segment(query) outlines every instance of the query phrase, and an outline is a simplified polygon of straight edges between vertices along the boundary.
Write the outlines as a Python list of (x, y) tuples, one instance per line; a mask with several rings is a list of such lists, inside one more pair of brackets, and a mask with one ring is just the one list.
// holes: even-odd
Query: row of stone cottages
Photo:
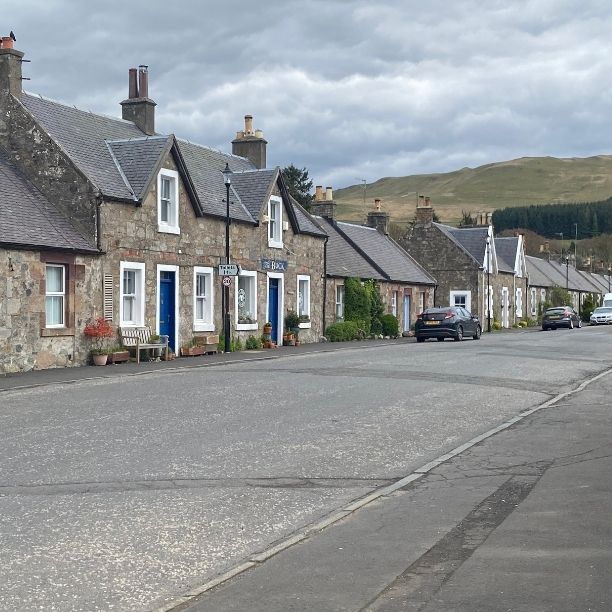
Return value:
[(416, 222), (397, 241), (425, 269), (436, 278), (438, 284), (435, 295), (435, 305), (442, 306), (450, 304), (464, 307), (480, 317), (484, 327), (489, 319), (498, 322), (505, 328), (518, 324), (522, 320), (537, 318), (553, 287), (567, 288), (574, 306), (579, 311), (587, 293), (600, 297), (610, 290), (610, 278), (599, 274), (578, 270), (568, 262), (560, 263), (549, 258), (545, 259), (525, 255), (523, 236), (507, 237), (494, 237), (493, 228), (489, 222), (483, 226), (458, 228), (434, 222), (434, 210), (428, 198), (420, 198), (416, 210)]
[[(230, 155), (155, 131), (155, 104), (148, 96), (147, 69), (129, 71), (129, 96), (122, 103), (122, 119), (93, 114), (22, 91), (22, 53), (5, 37), (0, 48), (0, 261), (4, 272), (0, 279), (0, 373), (87, 363), (90, 346), (82, 331), (87, 322), (102, 314), (117, 327), (150, 326), (155, 332), (168, 335), (174, 349), (189, 343), (196, 333), (221, 332), (221, 281), (216, 272), (218, 264), (225, 262), (226, 188), (222, 172), (227, 164), (231, 170), (230, 215), (231, 262), (239, 264), (242, 271), (231, 287), (232, 335), (260, 335), (265, 321), (273, 323), (273, 337), (279, 342), (287, 310), (296, 310), (302, 317), (300, 339), (306, 342), (319, 340), (327, 324), (343, 316), (343, 279), (355, 276), (377, 279), (389, 311), (397, 315), (402, 329), (407, 330), (418, 312), (433, 302), (435, 280), (381, 230), (336, 222), (324, 208), (333, 210), (332, 190), (318, 196), (321, 216), (310, 215), (291, 199), (278, 168), (266, 169), (266, 140), (247, 115), (244, 128), (233, 141)], [(371, 224), (380, 226), (378, 213), (373, 211)]]

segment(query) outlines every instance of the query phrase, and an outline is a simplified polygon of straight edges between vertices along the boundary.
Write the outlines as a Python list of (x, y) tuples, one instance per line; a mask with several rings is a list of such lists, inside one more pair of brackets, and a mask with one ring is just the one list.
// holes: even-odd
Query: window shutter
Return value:
[(105, 274), (103, 280), (103, 289), (104, 303), (103, 307), (104, 319), (113, 321), (113, 275)]

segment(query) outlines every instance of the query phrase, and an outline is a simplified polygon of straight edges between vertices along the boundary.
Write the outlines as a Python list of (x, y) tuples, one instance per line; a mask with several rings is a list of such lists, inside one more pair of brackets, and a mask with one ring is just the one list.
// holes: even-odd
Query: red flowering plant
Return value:
[(108, 350), (105, 346), (106, 344), (106, 339), (112, 337), (114, 333), (111, 323), (99, 315), (93, 322), (87, 324), (84, 329), (84, 334), (92, 339), (92, 343), (94, 347), (91, 352), (94, 354), (106, 354)]

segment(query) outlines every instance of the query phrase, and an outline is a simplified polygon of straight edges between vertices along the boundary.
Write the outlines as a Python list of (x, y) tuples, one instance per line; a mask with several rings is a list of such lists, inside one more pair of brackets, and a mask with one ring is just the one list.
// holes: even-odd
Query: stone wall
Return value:
[[(193, 338), (193, 266), (216, 267), (225, 261), (225, 219), (196, 216), (182, 182), (179, 187), (179, 215), (180, 235), (158, 232), (156, 183), (140, 207), (116, 202), (104, 202), (101, 209), (102, 247), (106, 252), (103, 265), (104, 273), (113, 276), (115, 324), (119, 322), (120, 276), (120, 261), (145, 262), (146, 301), (145, 308), (145, 323), (155, 329), (157, 325), (157, 264), (179, 266), (179, 332), (178, 345), (186, 344)], [(285, 311), (297, 309), (297, 274), (310, 275), (311, 291), (311, 327), (300, 331), (300, 340), (304, 342), (317, 341), (322, 333), (322, 307), (323, 239), (294, 233), (291, 228), (283, 232), (283, 249), (269, 248), (267, 242), (267, 227), (233, 221), (230, 227), (230, 260), (244, 270), (257, 272), (257, 330), (235, 331), (235, 278), (230, 289), (230, 310), (232, 335), (244, 341), (251, 335), (260, 336), (267, 316), (267, 275), (261, 266), (261, 258), (287, 261), (288, 268), (283, 277)], [(222, 333), (222, 289), (221, 278), (214, 274), (214, 333)], [(169, 169), (176, 169), (169, 158), (163, 166)]]
[[(61, 253), (0, 249), (0, 268), (6, 272), (0, 276), (0, 295), (5, 296), (0, 302), (0, 374), (39, 369), (87, 364), (90, 347), (82, 332), (84, 326), (97, 310), (95, 302), (99, 294), (96, 289), (100, 282), (98, 259), (84, 256), (67, 256)], [(45, 267), (47, 263), (58, 263), (66, 265), (67, 272), (66, 285), (66, 329), (45, 329)]]

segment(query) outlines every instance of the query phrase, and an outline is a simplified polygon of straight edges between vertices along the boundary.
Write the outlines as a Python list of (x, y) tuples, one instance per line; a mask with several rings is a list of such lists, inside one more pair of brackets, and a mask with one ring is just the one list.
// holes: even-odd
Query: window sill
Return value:
[(236, 326), (236, 330), (241, 331), (253, 330), (257, 330), (258, 329), (258, 325), (257, 323), (247, 324), (242, 323), (237, 323)]
[(41, 337), (54, 337), (75, 336), (75, 332), (74, 328), (69, 328), (63, 327), (61, 328), (41, 328)]
[(180, 227), (162, 225), (158, 225), (158, 232), (161, 233), (167, 233), (171, 234), (180, 235)]
[(311, 322), (302, 322), (298, 324), (298, 328), (303, 329), (310, 329), (311, 327)]
[(214, 331), (214, 325), (211, 323), (195, 323), (193, 327), (193, 331), (196, 332), (210, 331)]
[(283, 247), (283, 243), (281, 242), (268, 240), (268, 246), (269, 248), (282, 249)]

